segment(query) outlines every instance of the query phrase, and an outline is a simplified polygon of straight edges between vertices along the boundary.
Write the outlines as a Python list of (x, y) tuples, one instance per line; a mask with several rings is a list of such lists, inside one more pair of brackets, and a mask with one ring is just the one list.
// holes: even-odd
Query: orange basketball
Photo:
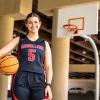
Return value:
[(18, 59), (14, 56), (12, 55), (8, 55), (6, 56), (1, 59), (0, 60), (0, 72), (6, 75), (16, 74), (15, 73), (17, 72), (19, 65)]

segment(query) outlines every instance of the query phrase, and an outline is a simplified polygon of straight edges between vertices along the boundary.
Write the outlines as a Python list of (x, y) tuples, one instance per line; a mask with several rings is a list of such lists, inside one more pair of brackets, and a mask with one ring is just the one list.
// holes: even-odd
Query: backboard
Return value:
[(73, 36), (86, 35), (98, 34), (98, 12), (99, 8), (98, 6), (98, 2), (88, 2), (90, 3), (86, 3), (74, 5), (69, 6), (59, 9), (58, 10), (58, 16), (57, 31), (57, 37), (64, 37), (69, 35), (69, 34), (66, 34), (68, 33), (64, 30), (63, 25), (69, 24), (73, 24), (77, 26), (78, 30), (78, 33), (76, 34), (72, 34), (69, 36)]

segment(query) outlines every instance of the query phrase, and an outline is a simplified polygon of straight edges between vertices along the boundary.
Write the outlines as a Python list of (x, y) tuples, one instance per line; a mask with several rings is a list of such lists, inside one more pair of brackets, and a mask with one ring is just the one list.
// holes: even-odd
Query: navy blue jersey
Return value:
[(27, 38), (27, 36), (21, 36), (20, 39), (18, 48), (19, 52), (19, 70), (24, 71), (34, 72), (39, 73), (44, 73), (44, 65), (43, 67), (44, 63), (45, 48), (45, 41), (43, 39), (39, 38), (35, 41), (32, 41)]

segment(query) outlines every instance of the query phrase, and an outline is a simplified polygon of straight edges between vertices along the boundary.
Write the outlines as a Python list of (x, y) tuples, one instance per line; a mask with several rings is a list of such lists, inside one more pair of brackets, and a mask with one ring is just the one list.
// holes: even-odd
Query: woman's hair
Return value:
[(31, 13), (29, 13), (26, 18), (25, 23), (27, 23), (28, 19), (31, 17), (37, 17), (41, 23), (41, 21), (40, 16), (37, 14), (33, 12)]

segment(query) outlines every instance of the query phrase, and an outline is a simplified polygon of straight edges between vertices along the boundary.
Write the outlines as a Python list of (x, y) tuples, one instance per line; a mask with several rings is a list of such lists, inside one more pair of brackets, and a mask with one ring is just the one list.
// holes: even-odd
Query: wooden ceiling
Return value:
[[(73, 37), (75, 38), (71, 39), (70, 46), (70, 64), (95, 64), (95, 60), (94, 53), (93, 49), (90, 43), (82, 38), (80, 37)], [(40, 36), (47, 40), (50, 44), (51, 46), (52, 30), (52, 16), (47, 16), (43, 14), (37, 10), (37, 6), (38, 0), (33, 0), (33, 6), (32, 11), (38, 13), (40, 16), (42, 21), (42, 25), (40, 31), (41, 31), (40, 34), (41, 32)], [(25, 34), (26, 30), (24, 23), (24, 20), (18, 20), (20, 21), (15, 21), (14, 32), (15, 35), (18, 34), (16, 35), (21, 34)], [(80, 75), (80, 77), (91, 78), (89, 77), (94, 78), (95, 74), (94, 76), (94, 73), (81, 73), (81, 74), (76, 72), (75, 73), (71, 73), (69, 77), (71, 78), (78, 77), (78, 79)], [(90, 36), (94, 41), (98, 49), (99, 56), (100, 58), (100, 30), (98, 30), (98, 34), (96, 35), (92, 35)], [(100, 13), (99, 16), (100, 18)]]

